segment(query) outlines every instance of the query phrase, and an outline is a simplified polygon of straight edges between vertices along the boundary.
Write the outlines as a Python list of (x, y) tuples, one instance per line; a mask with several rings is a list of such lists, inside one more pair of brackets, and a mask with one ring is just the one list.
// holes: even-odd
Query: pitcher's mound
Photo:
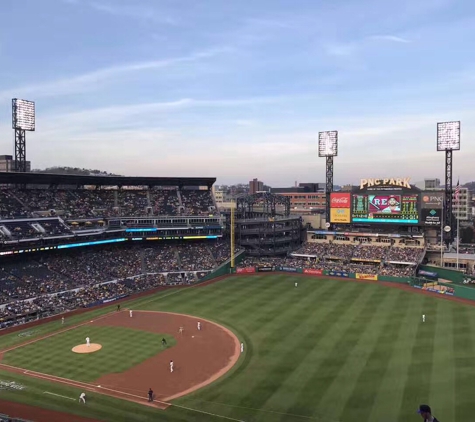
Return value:
[(83, 344), (73, 347), (72, 350), (73, 352), (82, 354), (87, 353), (92, 353), (97, 351), (101, 349), (103, 345), (99, 344), (91, 343), (90, 346), (85, 345), (87, 344)]

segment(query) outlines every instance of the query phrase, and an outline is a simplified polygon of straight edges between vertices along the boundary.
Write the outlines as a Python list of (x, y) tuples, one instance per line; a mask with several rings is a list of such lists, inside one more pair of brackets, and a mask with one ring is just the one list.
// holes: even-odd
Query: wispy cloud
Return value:
[(177, 25), (177, 20), (154, 8), (141, 6), (133, 4), (123, 6), (111, 3), (99, 2), (94, 1), (87, 4), (91, 7), (100, 12), (115, 16), (132, 18), (133, 19), (162, 23), (170, 25)]
[(379, 41), (389, 41), (399, 43), (408, 43), (412, 42), (408, 39), (397, 36), (391, 35), (375, 35), (370, 37), (369, 38), (369, 39)]
[(47, 97), (71, 94), (94, 88), (100, 83), (112, 81), (127, 73), (172, 67), (180, 64), (193, 62), (210, 58), (229, 51), (225, 46), (221, 48), (213, 49), (192, 53), (186, 56), (152, 61), (147, 61), (131, 63), (103, 68), (98, 70), (70, 77), (42, 83), (34, 85), (29, 85), (13, 89), (0, 92), (0, 100), (10, 99), (16, 96), (33, 95), (36, 97)]

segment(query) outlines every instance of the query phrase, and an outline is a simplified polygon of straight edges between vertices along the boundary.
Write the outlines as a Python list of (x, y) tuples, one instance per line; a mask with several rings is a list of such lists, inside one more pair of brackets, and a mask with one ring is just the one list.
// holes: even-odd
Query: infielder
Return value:
[(426, 316), (425, 318), (425, 314), (423, 314), (422, 317), (422, 322), (425, 322)]
[(179, 329), (179, 334), (182, 335), (184, 330), (185, 329), (181, 326)]
[(197, 328), (200, 332), (201, 328), (201, 322), (197, 322)]
[(173, 373), (174, 368), (174, 364), (173, 360), (171, 360), (169, 365), (170, 367), (170, 372)]
[(242, 354), (244, 351), (244, 345), (242, 342), (240, 348)]
[(88, 337), (86, 337), (86, 343), (87, 347), (90, 347), (90, 338)]
[(133, 316), (133, 312), (134, 311), (130, 310), (129, 311), (130, 318), (134, 317)]
[(86, 398), (86, 396), (84, 392), (80, 394), (79, 401), (80, 403), (82, 400), (83, 404), (86, 404), (85, 396)]

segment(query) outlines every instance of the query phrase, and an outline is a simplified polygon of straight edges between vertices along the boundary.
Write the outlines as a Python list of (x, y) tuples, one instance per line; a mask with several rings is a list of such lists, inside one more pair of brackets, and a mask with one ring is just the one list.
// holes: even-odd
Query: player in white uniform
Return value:
[(200, 330), (201, 330), (201, 322), (197, 322), (197, 329)]
[(426, 317), (424, 313), (422, 316), (422, 322), (425, 322)]
[(63, 316), (62, 319), (62, 325), (64, 325), (65, 320)]
[(86, 341), (87, 347), (90, 347), (90, 338), (88, 337), (86, 337)]
[(244, 345), (242, 342), (240, 346), (241, 353), (245, 352), (244, 351)]
[(86, 398), (86, 396), (84, 392), (80, 394), (79, 401), (80, 403), (82, 400), (83, 404), (86, 404), (85, 396)]
[(129, 315), (131, 319), (133, 316), (133, 311), (131, 310), (129, 310)]
[(179, 334), (182, 335), (184, 330), (183, 326), (182, 328), (181, 326), (179, 329)]
[(170, 372), (173, 373), (174, 367), (174, 363), (171, 359), (169, 366), (170, 366)]
[(299, 286), (298, 285), (297, 281), (296, 283), (295, 281), (295, 287)]

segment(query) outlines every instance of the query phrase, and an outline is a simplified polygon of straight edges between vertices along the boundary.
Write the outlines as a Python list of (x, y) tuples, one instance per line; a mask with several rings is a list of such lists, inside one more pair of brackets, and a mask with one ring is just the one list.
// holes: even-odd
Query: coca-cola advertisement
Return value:
[(343, 193), (340, 192), (336, 193), (331, 193), (330, 198), (330, 207), (333, 208), (350, 208), (351, 204), (351, 194), (349, 193)]

